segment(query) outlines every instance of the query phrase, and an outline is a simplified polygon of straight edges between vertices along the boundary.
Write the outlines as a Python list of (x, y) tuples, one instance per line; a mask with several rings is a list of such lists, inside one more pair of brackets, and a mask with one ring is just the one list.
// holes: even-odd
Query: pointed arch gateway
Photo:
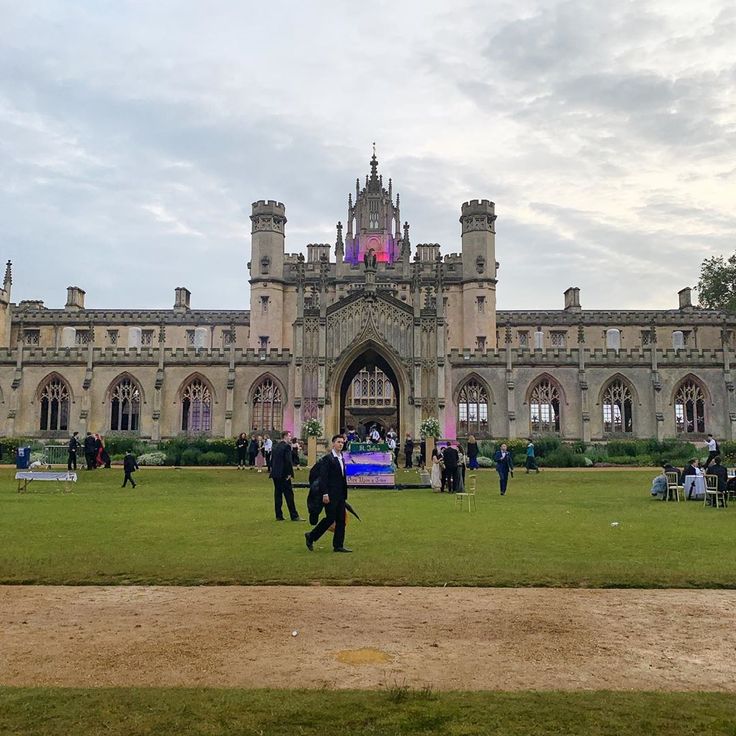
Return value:
[[(404, 426), (408, 419), (408, 409), (409, 381), (399, 359), (390, 350), (370, 338), (347, 350), (338, 361), (332, 373), (328, 395), (332, 401), (333, 410), (329, 429), (331, 433), (343, 431), (348, 424), (378, 424), (387, 429), (391, 426), (401, 434), (405, 432)], [(368, 396), (363, 395), (364, 378)]]

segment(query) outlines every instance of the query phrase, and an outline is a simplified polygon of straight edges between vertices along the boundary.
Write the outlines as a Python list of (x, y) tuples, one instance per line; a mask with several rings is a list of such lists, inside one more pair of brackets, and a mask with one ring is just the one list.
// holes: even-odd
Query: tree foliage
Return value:
[(713, 309), (722, 309), (736, 312), (736, 252), (726, 260), (721, 256), (715, 256), (704, 260), (701, 265), (700, 277), (697, 287), (699, 303), (703, 307)]

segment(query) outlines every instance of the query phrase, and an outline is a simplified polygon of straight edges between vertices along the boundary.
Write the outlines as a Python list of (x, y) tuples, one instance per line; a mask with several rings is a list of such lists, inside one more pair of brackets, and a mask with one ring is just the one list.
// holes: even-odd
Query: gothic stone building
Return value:
[(522, 437), (547, 433), (590, 442), (617, 436), (644, 437), (700, 436), (709, 431), (726, 440), (736, 435), (736, 404), (730, 364), (736, 318), (726, 313), (692, 307), (689, 289), (680, 290), (678, 309), (651, 311), (582, 310), (578, 288), (566, 289), (561, 311), (496, 311), (497, 272), (494, 203), (484, 199), (465, 202), (460, 210), (460, 253), (441, 253), (439, 244), (410, 245), (409, 224), (401, 224), (399, 195), (384, 186), (374, 154), (365, 184), (349, 196), (345, 228), (338, 222), (335, 244), (307, 244), (307, 255), (285, 252), (286, 212), (283, 203), (263, 200), (253, 203), (250, 273), (250, 310), (192, 310), (188, 289), (176, 288), (173, 310), (86, 310), (83, 289), (69, 286), (66, 307), (50, 310), (40, 301), (11, 302), (12, 275), (9, 262), (0, 296), (0, 430), (7, 436), (66, 437), (71, 431), (132, 432), (154, 440), (191, 432), (222, 436), (287, 428), (298, 434), (307, 418), (319, 418), (328, 435), (350, 425), (378, 424), (417, 436), (423, 418), (438, 417), (444, 437)]

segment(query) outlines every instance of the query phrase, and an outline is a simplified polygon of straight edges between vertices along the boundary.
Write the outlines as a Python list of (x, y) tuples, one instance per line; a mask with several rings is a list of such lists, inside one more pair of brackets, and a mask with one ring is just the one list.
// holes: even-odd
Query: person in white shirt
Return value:
[(273, 446), (273, 442), (269, 435), (266, 435), (264, 441), (263, 448), (263, 452), (266, 462), (267, 467), (270, 474), (271, 468)]
[(719, 450), (717, 441), (714, 438), (712, 434), (708, 434), (708, 438), (706, 442), (707, 447), (708, 451), (708, 457), (704, 466), (704, 470), (706, 470), (715, 457), (719, 455)]

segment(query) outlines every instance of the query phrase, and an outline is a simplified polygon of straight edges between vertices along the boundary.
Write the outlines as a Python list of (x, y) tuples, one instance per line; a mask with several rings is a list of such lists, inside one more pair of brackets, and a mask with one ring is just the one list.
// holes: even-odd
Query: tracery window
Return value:
[(394, 406), (396, 402), (392, 382), (380, 368), (376, 367), (371, 370), (364, 368), (359, 371), (353, 379), (351, 384), (352, 390), (348, 397), (348, 406)]
[(603, 393), (602, 405), (603, 409), (603, 432), (608, 433), (633, 433), (632, 396), (631, 391), (625, 382), (620, 379), (613, 379), (606, 387)]
[(190, 433), (206, 433), (211, 431), (212, 407), (212, 397), (209, 387), (199, 378), (192, 378), (182, 391), (182, 422), (181, 427), (182, 431)]
[(467, 436), (471, 434), (477, 437), (487, 436), (488, 432), (488, 417), (489, 401), (486, 389), (476, 379), (470, 379), (461, 388), (458, 397), (458, 413), (457, 432), (458, 436)]
[(283, 399), (280, 388), (273, 379), (266, 377), (256, 387), (253, 394), (252, 407), (253, 405), (251, 428), (255, 431), (263, 430), (272, 431), (281, 429), (283, 422)]
[(111, 391), (110, 431), (137, 431), (139, 427), (141, 395), (139, 387), (135, 381), (128, 377), (121, 377)]
[(40, 395), (40, 423), (39, 427), (41, 431), (57, 431), (68, 430), (69, 426), (70, 393), (67, 385), (60, 377), (52, 377), (45, 384)]
[(533, 388), (530, 397), (530, 425), (532, 433), (558, 433), (560, 429), (560, 393), (558, 387), (548, 379), (542, 377)]
[(705, 411), (705, 395), (700, 385), (691, 379), (685, 379), (676, 391), (674, 404), (675, 412), (675, 425), (677, 434), (694, 433), (704, 433), (706, 424)]

